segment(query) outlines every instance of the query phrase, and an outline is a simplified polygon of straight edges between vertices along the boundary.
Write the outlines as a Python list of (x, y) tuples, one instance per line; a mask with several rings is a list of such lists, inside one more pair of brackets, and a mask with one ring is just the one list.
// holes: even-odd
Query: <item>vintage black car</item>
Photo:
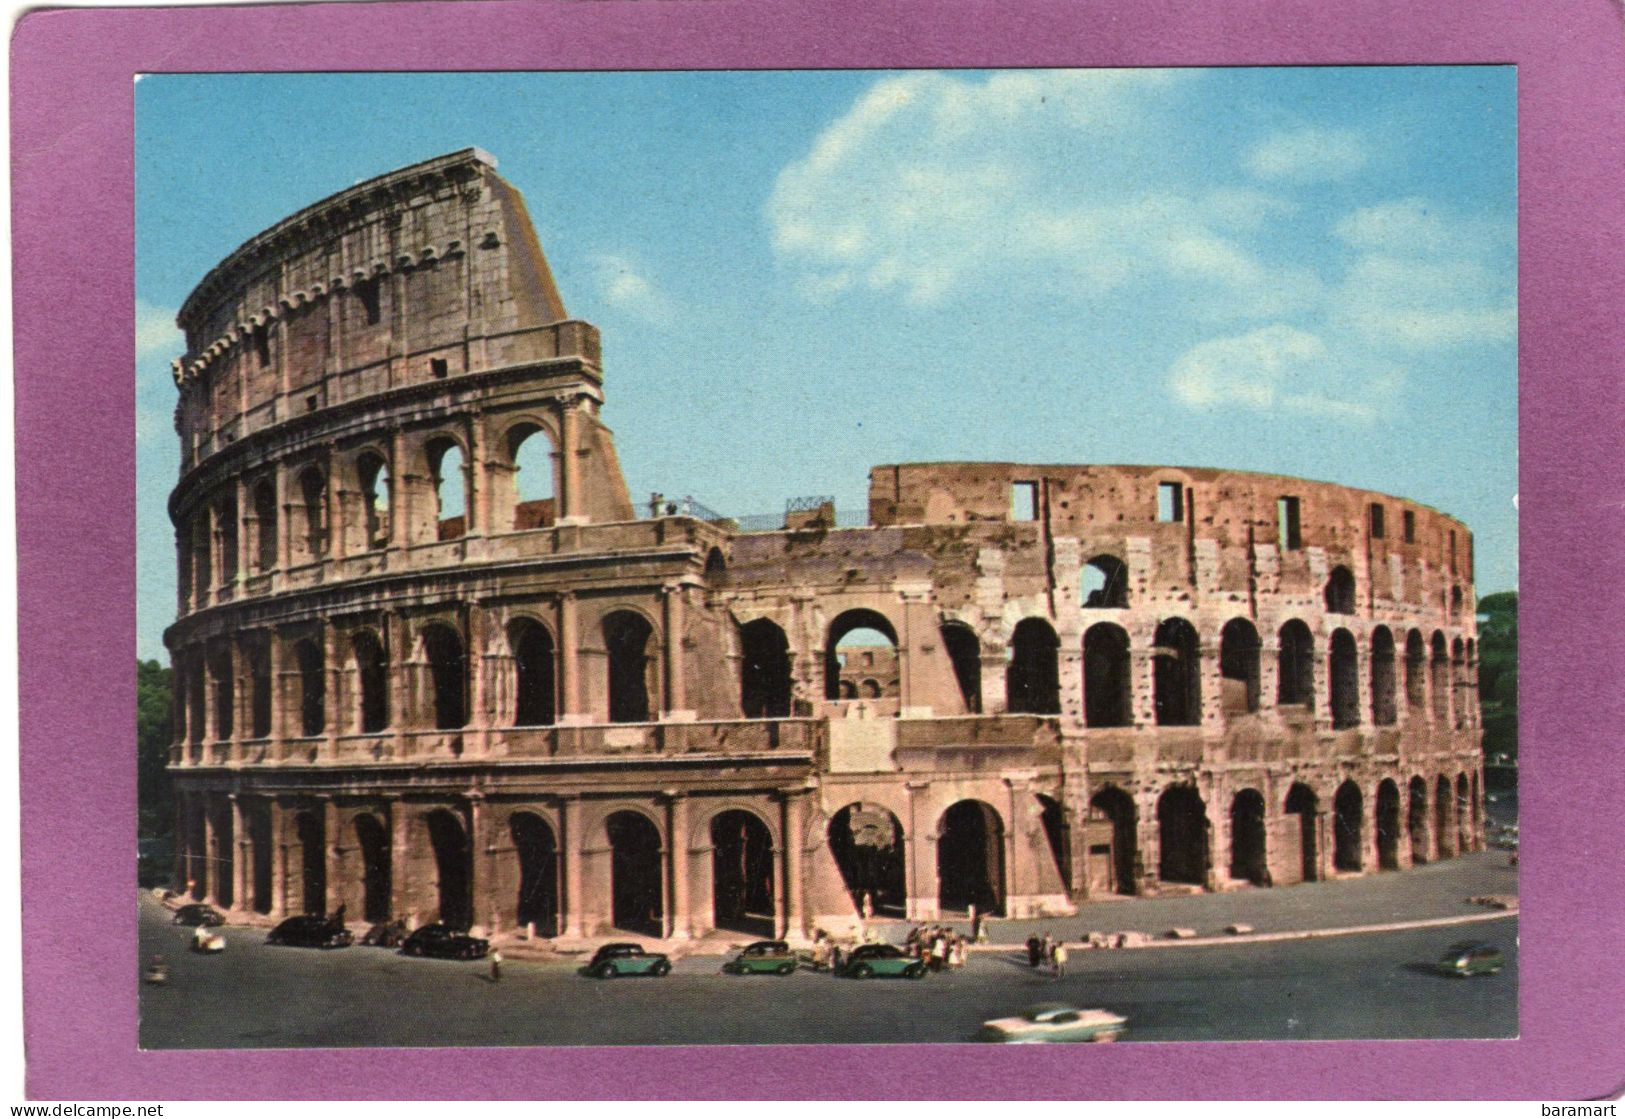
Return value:
[(318, 914), (307, 914), (286, 919), (269, 933), (266, 940), (266, 944), (328, 949), (345, 947), (353, 944), (353, 934), (336, 918)]
[(217, 927), (225, 924), (225, 915), (207, 904), (195, 903), (181, 906), (175, 913), (172, 924), (191, 927)]
[(590, 962), (581, 971), (596, 978), (606, 979), (622, 975), (647, 975), (658, 977), (666, 976), (671, 970), (668, 957), (663, 954), (646, 952), (641, 945), (634, 943), (610, 943), (600, 947)]
[(440, 923), (435, 923), (421, 927), (408, 936), (401, 947), (401, 951), (408, 956), (466, 960), (481, 959), (487, 954), (490, 945), (487, 940), (471, 936), (465, 931)]

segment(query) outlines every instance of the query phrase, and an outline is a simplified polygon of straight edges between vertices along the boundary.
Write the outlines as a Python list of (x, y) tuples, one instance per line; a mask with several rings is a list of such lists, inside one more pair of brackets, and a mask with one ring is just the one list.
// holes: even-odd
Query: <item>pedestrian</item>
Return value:
[(495, 983), (500, 982), (501, 974), (501, 966), (503, 958), (499, 950), (493, 948), (490, 953), (489, 959), (490, 963), (490, 982)]
[(874, 916), (874, 906), (871, 892), (865, 891), (862, 900), (862, 911), (865, 922), (871, 921)]
[(1028, 955), (1029, 966), (1036, 969), (1039, 965), (1043, 946), (1042, 941), (1035, 933), (1026, 940), (1025, 945)]
[(940, 930), (932, 944), (932, 957), (930, 966), (932, 971), (941, 971), (947, 957), (947, 938)]
[(1053, 961), (1053, 954), (1055, 941), (1047, 930), (1043, 932), (1041, 939), (1041, 958), (1044, 962), (1049, 963)]
[(1053, 957), (1054, 977), (1058, 980), (1064, 976), (1068, 953), (1063, 942), (1057, 942), (1053, 951)]

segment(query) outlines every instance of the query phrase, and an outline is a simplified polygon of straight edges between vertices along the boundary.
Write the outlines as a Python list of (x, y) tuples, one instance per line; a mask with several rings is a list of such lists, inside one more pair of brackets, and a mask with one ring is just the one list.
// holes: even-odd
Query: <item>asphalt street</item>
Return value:
[[(509, 961), (499, 983), (490, 982), (486, 964), (414, 959), (386, 950), (356, 947), (328, 952), (265, 946), (263, 929), (226, 929), (227, 951), (214, 957), (188, 953), (189, 930), (171, 926), (168, 912), (146, 895), (141, 900), (141, 958), (162, 952), (172, 967), (168, 984), (141, 986), (142, 1048), (271, 1048), (284, 1047), (954, 1042), (970, 1041), (981, 1021), (1055, 999), (1124, 1013), (1131, 1023), (1122, 1041), (1420, 1038), (1501, 1038), (1517, 1034), (1517, 918), (1513, 916), (1470, 925), (1254, 944), (1074, 953), (1065, 978), (1055, 979), (1002, 952), (981, 953), (962, 971), (919, 980), (848, 980), (806, 971), (788, 977), (723, 975), (715, 955), (681, 958), (668, 978), (586, 979), (561, 963)], [(1429, 967), (1446, 944), (1464, 938), (1489, 938), (1506, 952), (1508, 969), (1498, 976), (1455, 979), (1434, 974)]]

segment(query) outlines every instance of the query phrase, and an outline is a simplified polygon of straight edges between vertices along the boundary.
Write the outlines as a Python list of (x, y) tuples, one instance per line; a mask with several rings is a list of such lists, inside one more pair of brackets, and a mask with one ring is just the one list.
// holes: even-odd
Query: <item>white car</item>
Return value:
[(982, 1041), (1021, 1044), (1060, 1042), (1114, 1042), (1126, 1028), (1127, 1018), (1103, 1009), (1081, 1009), (1062, 1003), (1046, 1003), (1030, 1007), (1017, 1015), (984, 1022), (979, 1036)]

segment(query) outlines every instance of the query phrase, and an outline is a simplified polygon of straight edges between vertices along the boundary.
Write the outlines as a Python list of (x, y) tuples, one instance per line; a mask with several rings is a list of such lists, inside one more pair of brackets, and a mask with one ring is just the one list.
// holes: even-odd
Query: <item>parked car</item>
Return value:
[(225, 915), (208, 904), (194, 903), (181, 906), (173, 915), (172, 924), (191, 927), (217, 927), (225, 924)]
[(353, 944), (353, 934), (339, 921), (329, 916), (317, 914), (308, 914), (288, 918), (275, 927), (267, 936), (266, 944), (328, 949), (345, 947)]
[(1437, 964), (1438, 970), (1445, 975), (1465, 977), (1477, 974), (1497, 975), (1503, 968), (1505, 962), (1502, 952), (1494, 945), (1480, 941), (1462, 941), (1451, 945), (1446, 949)]
[(909, 954), (893, 945), (883, 944), (866, 944), (857, 947), (843, 963), (839, 974), (856, 979), (865, 979), (876, 976), (900, 976), (912, 979), (922, 978), (926, 973), (926, 965), (917, 957)]
[(733, 974), (770, 973), (780, 975), (789, 975), (797, 969), (798, 959), (785, 941), (758, 941), (747, 946), (732, 960), (724, 965), (724, 970)]
[(393, 920), (373, 924), (364, 935), (361, 942), (365, 946), (374, 946), (390, 948), (399, 948), (410, 935), (403, 922)]
[(483, 958), (489, 950), (489, 941), (471, 936), (465, 931), (439, 922), (421, 927), (409, 935), (401, 945), (401, 950), (405, 955), (417, 957), (425, 956), (448, 959), (470, 960)]
[(1020, 1044), (1060, 1042), (1114, 1042), (1126, 1028), (1127, 1018), (1104, 1009), (1080, 1009), (1063, 1003), (1044, 1003), (1027, 1008), (1017, 1015), (983, 1022), (979, 1038), (984, 1041)]
[(663, 954), (646, 952), (641, 945), (634, 943), (610, 943), (600, 947), (592, 959), (582, 970), (589, 975), (603, 980), (623, 975), (649, 975), (660, 977), (667, 975), (671, 969), (668, 957)]

